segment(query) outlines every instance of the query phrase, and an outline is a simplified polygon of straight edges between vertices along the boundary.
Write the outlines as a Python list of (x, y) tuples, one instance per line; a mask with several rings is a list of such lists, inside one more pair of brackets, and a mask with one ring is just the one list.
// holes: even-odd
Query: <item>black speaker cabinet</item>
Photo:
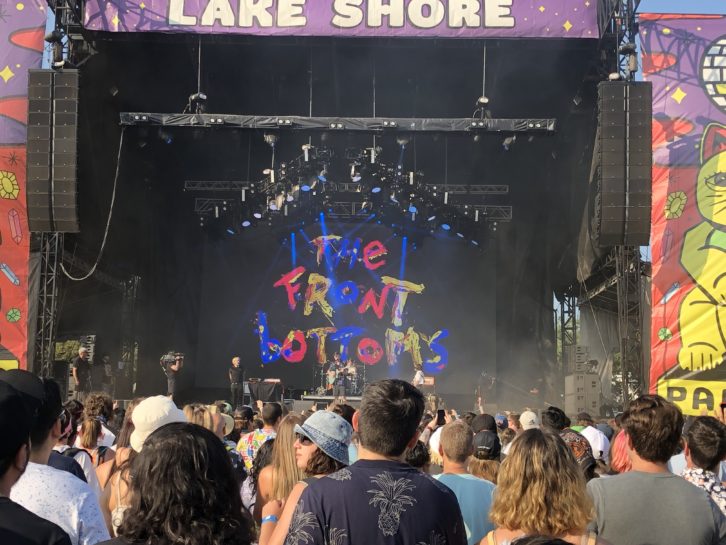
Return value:
[(26, 186), (29, 228), (33, 232), (79, 232), (77, 208), (77, 145), (79, 74), (77, 70), (65, 70), (61, 72), (50, 70), (29, 70), (29, 102), (27, 156), (27, 181)]
[(596, 239), (601, 247), (617, 245), (645, 245), (649, 244), (651, 214), (652, 152), (651, 122), (652, 114), (652, 88), (650, 82), (609, 82), (601, 82), (598, 88), (599, 123), (598, 140), (595, 147), (597, 169), (596, 174), (597, 188), (593, 222)]

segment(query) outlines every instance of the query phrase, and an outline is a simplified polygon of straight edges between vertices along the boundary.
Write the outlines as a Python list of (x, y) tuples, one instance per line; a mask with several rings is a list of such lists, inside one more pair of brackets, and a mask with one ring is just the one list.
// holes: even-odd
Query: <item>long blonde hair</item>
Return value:
[(273, 446), (271, 468), (272, 466), (272, 500), (284, 500), (288, 497), (296, 483), (304, 477), (303, 473), (297, 466), (294, 449), (295, 437), (295, 425), (303, 424), (303, 420), (299, 415), (290, 414), (283, 418), (278, 426), (276, 438)]
[(509, 453), (500, 467), (490, 518), (496, 525), (513, 531), (520, 530), (528, 534), (558, 536), (574, 533), (583, 533), (595, 514), (593, 503), (587, 492), (584, 476), (577, 464), (571, 451), (559, 436), (535, 428), (524, 432), (513, 441)]
[(212, 414), (208, 406), (200, 403), (193, 403), (184, 406), (183, 411), (189, 423), (190, 422), (199, 425), (211, 431), (214, 431), (214, 423)]

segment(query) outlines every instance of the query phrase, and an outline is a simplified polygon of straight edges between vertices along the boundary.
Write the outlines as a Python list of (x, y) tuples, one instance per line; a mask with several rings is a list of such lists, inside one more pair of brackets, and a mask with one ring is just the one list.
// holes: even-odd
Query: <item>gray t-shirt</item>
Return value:
[(588, 489), (594, 501), (597, 514), (595, 522), (590, 526), (601, 538), (617, 545), (726, 545), (726, 518), (704, 492), (678, 476), (668, 473), (656, 474), (634, 471), (608, 478), (594, 479), (588, 483)]

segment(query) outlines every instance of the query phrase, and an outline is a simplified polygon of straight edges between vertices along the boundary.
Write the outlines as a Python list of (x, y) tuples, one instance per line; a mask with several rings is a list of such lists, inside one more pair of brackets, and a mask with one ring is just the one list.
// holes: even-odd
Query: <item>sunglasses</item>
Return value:
[(306, 436), (301, 434), (296, 434), (296, 440), (303, 446), (308, 446), (313, 444), (312, 440)]

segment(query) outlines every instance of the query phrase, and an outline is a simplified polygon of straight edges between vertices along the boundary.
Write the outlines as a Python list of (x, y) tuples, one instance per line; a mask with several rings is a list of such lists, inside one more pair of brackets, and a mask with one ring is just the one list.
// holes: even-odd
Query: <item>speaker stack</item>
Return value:
[(27, 201), (29, 229), (33, 232), (79, 232), (77, 209), (77, 147), (79, 74), (77, 70), (66, 70), (58, 72), (51, 70), (29, 70), (29, 98), (27, 160)]
[(597, 189), (594, 208), (593, 227), (595, 238), (601, 247), (618, 245), (637, 246), (649, 244), (651, 216), (652, 154), (652, 87), (650, 82), (631, 82), (609, 81), (600, 83), (598, 87), (598, 133), (595, 151)]

